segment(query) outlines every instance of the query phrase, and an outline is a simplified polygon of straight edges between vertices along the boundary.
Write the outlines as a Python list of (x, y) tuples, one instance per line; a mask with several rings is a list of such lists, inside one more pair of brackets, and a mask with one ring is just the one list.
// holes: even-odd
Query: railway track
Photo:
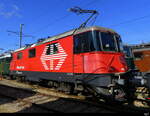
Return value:
[[(0, 92), (0, 97), (2, 97), (6, 99), (12, 100), (12, 103), (10, 103), (4, 106), (10, 108), (11, 112), (16, 112), (20, 113), (25, 112), (41, 112), (58, 113), (112, 113), (114, 112), (110, 110), (102, 107), (98, 107), (98, 106), (91, 103), (85, 102), (84, 102), (81, 100), (69, 99), (65, 98), (61, 98), (54, 96), (47, 95), (39, 93), (36, 93), (27, 89), (28, 90), (24, 89), (16, 88), (4, 85), (0, 85), (0, 91), (4, 90), (6, 91)], [(9, 107), (13, 107), (11, 108)], [(12, 92), (9, 92), (10, 91)]]
[[(8, 104), (8, 106), (10, 105), (14, 106), (14, 104), (18, 104), (16, 107), (16, 109), (21, 109), (18, 111), (13, 111), (16, 112), (40, 112), (59, 113), (120, 113), (124, 112), (131, 113), (141, 113), (150, 112), (150, 110), (149, 109), (137, 108), (127, 105), (110, 104), (103, 102), (99, 101), (99, 102), (88, 99), (81, 99), (82, 97), (74, 96), (70, 96), (70, 98), (67, 94), (65, 97), (62, 93), (62, 96), (61, 93), (57, 94), (51, 93), (52, 94), (47, 94), (43, 91), (47, 90), (46, 88), (41, 89), (42, 93), (32, 88), (21, 88), (16, 86), (16, 87), (13, 86), (8, 84), (8, 80), (6, 86), (3, 82), (3, 84), (0, 83), (0, 97), (6, 98), (10, 100), (14, 100), (12, 104)], [(1, 108), (1, 104), (0, 106)]]
[(14, 106), (15, 103), (16, 107), (15, 109), (21, 109), (19, 108), (23, 109), (27, 108), (32, 107), (32, 109), (38, 109), (42, 112), (58, 113), (63, 113), (63, 112), (49, 108), (43, 106), (38, 103), (39, 102), (44, 98), (45, 99), (50, 99), (51, 97), (51, 99), (54, 97), (50, 96), (46, 96), (42, 94), (38, 94), (34, 92), (27, 89), (23, 89), (11, 87), (10, 86), (0, 85), (0, 90), (4, 90), (6, 90), (2, 92), (2, 91), (0, 92), (0, 96), (7, 99), (12, 100), (13, 102), (7, 105)]

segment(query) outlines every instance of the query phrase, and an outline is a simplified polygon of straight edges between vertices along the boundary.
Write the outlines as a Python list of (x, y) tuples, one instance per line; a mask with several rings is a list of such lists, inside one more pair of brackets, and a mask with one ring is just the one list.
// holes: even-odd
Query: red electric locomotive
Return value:
[(124, 87), (126, 83), (125, 82), (126, 78), (122, 75), (128, 70), (127, 65), (124, 58), (124, 54), (122, 52), (123, 48), (121, 39), (119, 35), (114, 31), (110, 29), (94, 26), (96, 27), (88, 27), (70, 31), (44, 40), (44, 41), (21, 48), (17, 50), (12, 54), (13, 58), (10, 65), (11, 75), (14, 78), (18, 78), (33, 81), (37, 81), (46, 82), (49, 86), (63, 88), (70, 91), (79, 90), (83, 91), (85, 89), (93, 92), (94, 94), (108, 96), (112, 96), (116, 99), (122, 98), (125, 95), (122, 87)]

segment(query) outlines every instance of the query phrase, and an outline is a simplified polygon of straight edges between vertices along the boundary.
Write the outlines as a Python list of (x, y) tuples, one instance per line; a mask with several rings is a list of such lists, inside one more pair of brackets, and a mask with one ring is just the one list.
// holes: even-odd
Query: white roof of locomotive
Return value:
[(70, 31), (57, 35), (49, 38), (41, 42), (33, 44), (32, 45), (27, 47), (23, 47), (14, 51), (14, 52), (18, 52), (27, 48), (31, 48), (42, 44), (56, 40), (70, 35), (73, 35), (88, 31), (93, 30), (98, 30), (106, 32), (109, 32), (116, 33), (114, 30), (102, 27), (96, 26), (92, 26), (94, 27), (89, 27), (78, 29), (74, 29)]

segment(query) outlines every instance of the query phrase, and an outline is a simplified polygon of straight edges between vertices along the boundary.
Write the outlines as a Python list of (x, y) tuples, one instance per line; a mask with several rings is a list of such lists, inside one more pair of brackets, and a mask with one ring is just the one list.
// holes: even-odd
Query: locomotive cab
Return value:
[[(123, 50), (122, 41), (121, 42), (120, 36), (115, 33), (109, 32), (102, 32), (97, 30), (93, 30), (91, 31), (90, 31), (78, 34), (74, 36), (74, 53), (76, 58), (74, 59), (80, 60), (80, 56), (84, 58), (80, 61), (84, 60), (84, 62), (82, 72), (84, 73), (119, 73), (126, 72), (127, 70), (127, 69), (123, 53), (122, 54)], [(81, 68), (77, 68), (78, 70)], [(97, 68), (99, 68), (100, 69), (95, 69)], [(97, 71), (95, 72), (94, 70), (95, 70)]]
[(96, 91), (96, 93), (108, 96), (115, 96), (118, 100), (119, 96), (121, 96), (120, 98), (125, 95), (120, 86), (124, 86), (126, 78), (121, 78), (121, 74), (122, 75), (127, 72), (128, 68), (124, 57), (122, 41), (119, 35), (113, 31), (108, 29), (105, 29), (97, 27), (94, 27), (90, 29), (92, 30), (88, 30), (74, 35), (74, 73), (82, 74), (84, 78), (83, 81)]

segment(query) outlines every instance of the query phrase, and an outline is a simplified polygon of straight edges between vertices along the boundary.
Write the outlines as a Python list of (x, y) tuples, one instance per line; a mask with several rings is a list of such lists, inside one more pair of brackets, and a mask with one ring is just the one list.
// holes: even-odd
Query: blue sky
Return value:
[(99, 11), (100, 14), (97, 19), (94, 25), (110, 28), (118, 32), (121, 36), (124, 43), (133, 44), (137, 44), (143, 42), (150, 42), (150, 0), (0, 0), (0, 48), (4, 48), (6, 52), (6, 50), (11, 49), (16, 49), (20, 46), (16, 46), (19, 44), (19, 37), (14, 34), (8, 33), (7, 30), (15, 31), (19, 32), (20, 24), (24, 24), (23, 33), (29, 35), (33, 35), (35, 38), (27, 37), (23, 37), (23, 44), (27, 44), (36, 42), (38, 38), (43, 38), (49, 36), (53, 36), (77, 27), (90, 15), (77, 15), (71, 12), (68, 12), (68, 9), (75, 6), (78, 6), (84, 9), (91, 9)]

